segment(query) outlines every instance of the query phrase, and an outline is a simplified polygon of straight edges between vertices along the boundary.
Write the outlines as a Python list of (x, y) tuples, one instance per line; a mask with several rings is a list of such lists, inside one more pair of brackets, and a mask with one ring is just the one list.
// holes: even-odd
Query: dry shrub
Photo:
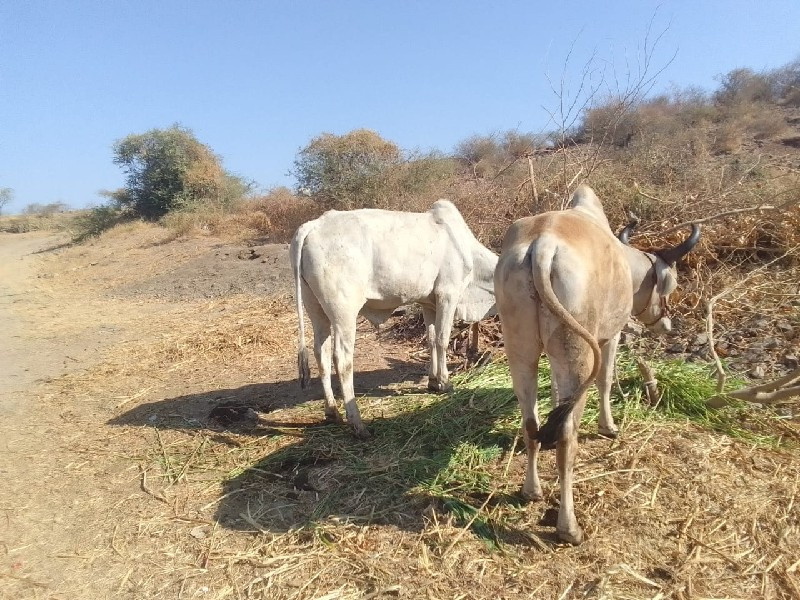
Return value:
[(783, 99), (783, 103), (787, 106), (794, 107), (800, 106), (800, 87), (794, 87), (791, 89), (787, 90), (786, 94)]
[(322, 207), (310, 198), (293, 194), (285, 187), (280, 187), (272, 190), (267, 194), (248, 201), (239, 206), (240, 214), (258, 226), (260, 232), (269, 236), (271, 242), (288, 242), (298, 227), (302, 224), (319, 216), (322, 212)]
[(768, 139), (772, 139), (780, 136), (788, 130), (788, 126), (785, 118), (780, 112), (774, 109), (766, 108), (753, 116), (748, 125), (749, 130), (755, 139), (759, 140)]
[(642, 115), (639, 111), (628, 109), (620, 99), (610, 99), (597, 106), (587, 109), (584, 116), (579, 137), (583, 140), (601, 144), (608, 144), (619, 147), (625, 147), (641, 129)]
[(52, 231), (61, 231), (70, 230), (74, 225), (76, 219), (88, 211), (72, 211), (70, 212), (61, 212), (28, 214), (17, 216), (4, 216), (0, 217), (0, 232), (11, 233), (22, 233), (45, 230)]
[(190, 209), (171, 211), (160, 220), (161, 224), (173, 231), (177, 237), (207, 233), (220, 232), (220, 224), (226, 219), (227, 210), (218, 204), (203, 203), (194, 206)]
[(734, 122), (726, 122), (716, 128), (712, 144), (712, 150), (717, 153), (728, 154), (737, 152), (741, 149), (743, 138), (743, 132), (741, 126)]
[(279, 187), (259, 197), (245, 199), (226, 207), (215, 204), (203, 204), (183, 211), (174, 211), (162, 218), (161, 223), (173, 231), (177, 237), (204, 234), (239, 240), (258, 238), (266, 238), (271, 242), (288, 242), (295, 231), (301, 224), (320, 215), (323, 209), (309, 198), (292, 194), (286, 187)]

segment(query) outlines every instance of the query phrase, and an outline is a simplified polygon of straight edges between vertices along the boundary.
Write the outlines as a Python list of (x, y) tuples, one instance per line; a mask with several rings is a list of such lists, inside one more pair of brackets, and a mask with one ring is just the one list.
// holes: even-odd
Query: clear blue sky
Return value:
[(112, 162), (112, 142), (127, 135), (180, 122), (223, 157), (226, 168), (266, 187), (294, 184), (288, 172), (298, 150), (320, 132), (344, 133), (356, 128), (371, 128), (406, 149), (449, 149), (468, 136), (509, 129), (538, 132), (547, 126), (545, 107), (556, 108), (545, 73), (559, 78), (569, 47), (575, 42), (568, 81), (577, 84), (579, 71), (595, 50), (601, 59), (634, 65), (650, 20), (655, 12), (654, 33), (667, 28), (652, 61), (662, 67), (677, 50), (677, 56), (657, 81), (656, 92), (673, 84), (714, 88), (716, 76), (743, 65), (757, 70), (778, 67), (800, 56), (800, 0), (629, 0), (541, 2), (530, 1), (339, 0), (317, 1), (50, 1), (4, 0), (0, 5), (0, 186), (15, 189), (15, 201), (5, 212), (15, 212), (28, 204), (61, 201), (76, 207), (100, 203), (97, 190), (121, 187), (124, 175)]

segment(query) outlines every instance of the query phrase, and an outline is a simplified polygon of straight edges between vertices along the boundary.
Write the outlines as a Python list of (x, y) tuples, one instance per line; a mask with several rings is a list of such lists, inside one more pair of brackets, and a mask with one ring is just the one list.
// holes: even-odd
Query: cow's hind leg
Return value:
[(570, 360), (551, 360), (559, 392), (559, 403), (572, 403), (573, 409), (564, 421), (556, 447), (556, 461), (559, 474), (560, 492), (560, 504), (556, 529), (557, 536), (565, 542), (576, 545), (583, 541), (583, 532), (577, 521), (574, 511), (573, 490), (573, 479), (574, 467), (578, 449), (578, 426), (586, 403), (586, 391), (577, 396), (583, 383), (588, 380), (591, 374), (594, 359), (592, 353), (587, 349), (586, 353), (581, 353)]
[(356, 436), (363, 439), (369, 437), (369, 433), (362, 421), (355, 397), (353, 379), (353, 361), (356, 332), (356, 315), (339, 315), (334, 318), (333, 332), (334, 338), (334, 361), (341, 386), (345, 407), (346, 417)]
[(430, 357), (428, 368), (428, 382), (427, 386), (429, 390), (435, 391), (439, 391), (439, 381), (437, 376), (438, 356), (438, 352), (436, 342), (436, 328), (435, 324), (436, 312), (433, 308), (423, 306), (422, 309), (426, 332), (426, 336)]
[(523, 497), (527, 500), (535, 501), (542, 499), (542, 491), (538, 473), (538, 456), (540, 444), (537, 439), (540, 424), (537, 407), (538, 381), (538, 367), (541, 348), (526, 348), (523, 352), (510, 351), (507, 344), (507, 350), (514, 391), (520, 405), (522, 417), (522, 433), (526, 444), (527, 454), (526, 476), (521, 491)]
[(616, 438), (618, 435), (618, 429), (614, 422), (611, 411), (610, 396), (614, 371), (617, 347), (619, 339), (619, 334), (606, 343), (601, 349), (601, 366), (596, 381), (600, 399), (600, 405), (598, 426), (598, 430), (601, 435), (611, 438)]
[(332, 388), (331, 375), (332, 341), (331, 334), (331, 323), (328, 317), (312, 292), (306, 287), (303, 291), (303, 295), (305, 307), (311, 321), (314, 334), (314, 352), (318, 367), (325, 400), (325, 414), (327, 419), (335, 421), (342, 421), (340, 416)]

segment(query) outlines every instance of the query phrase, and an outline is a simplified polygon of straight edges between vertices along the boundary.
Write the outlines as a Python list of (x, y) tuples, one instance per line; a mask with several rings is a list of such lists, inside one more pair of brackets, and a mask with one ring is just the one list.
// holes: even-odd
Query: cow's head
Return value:
[[(669, 332), (672, 328), (669, 313), (668, 299), (670, 295), (677, 287), (677, 279), (675, 267), (676, 262), (694, 248), (699, 241), (700, 235), (700, 226), (692, 223), (690, 236), (677, 246), (649, 253), (642, 252), (643, 256), (649, 261), (651, 266), (648, 270), (652, 282), (650, 286), (650, 296), (643, 308), (633, 315), (651, 331), (657, 334)], [(618, 237), (621, 242), (627, 245), (636, 223), (631, 221), (620, 233)]]

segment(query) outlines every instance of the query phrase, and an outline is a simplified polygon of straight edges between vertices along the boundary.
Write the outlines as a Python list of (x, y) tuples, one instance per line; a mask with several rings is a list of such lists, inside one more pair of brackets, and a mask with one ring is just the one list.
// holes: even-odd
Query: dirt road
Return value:
[(44, 399), (43, 384), (64, 374), (85, 368), (98, 360), (103, 348), (115, 337), (104, 321), (97, 299), (66, 296), (53, 288), (47, 278), (40, 277), (40, 268), (51, 250), (64, 242), (64, 236), (42, 233), (0, 236), (0, 322), (2, 326), (2, 360), (0, 364), (0, 496), (0, 596), (10, 598), (29, 597), (80, 597), (94, 586), (86, 575), (87, 559), (83, 552), (94, 545), (85, 545), (87, 539), (95, 534), (102, 515), (93, 504), (88, 483), (78, 465), (85, 460), (73, 442), (86, 432), (74, 426), (74, 420), (84, 420), (94, 407), (89, 404), (76, 406), (71, 416)]
[(32, 306), (40, 306), (47, 301), (49, 295), (38, 282), (34, 265), (37, 258), (36, 253), (59, 244), (60, 238), (51, 234), (36, 233), (23, 235), (0, 234), (0, 321), (2, 325), (3, 359), (0, 363), (0, 414), (3, 418), (2, 426), (7, 426), (11, 420), (25, 417), (21, 414), (24, 406), (23, 391), (38, 379), (57, 375), (60, 369), (59, 359), (64, 359), (65, 353), (62, 348), (29, 335), (29, 329), (37, 324), (27, 322), (20, 313), (22, 308), (27, 316)]

